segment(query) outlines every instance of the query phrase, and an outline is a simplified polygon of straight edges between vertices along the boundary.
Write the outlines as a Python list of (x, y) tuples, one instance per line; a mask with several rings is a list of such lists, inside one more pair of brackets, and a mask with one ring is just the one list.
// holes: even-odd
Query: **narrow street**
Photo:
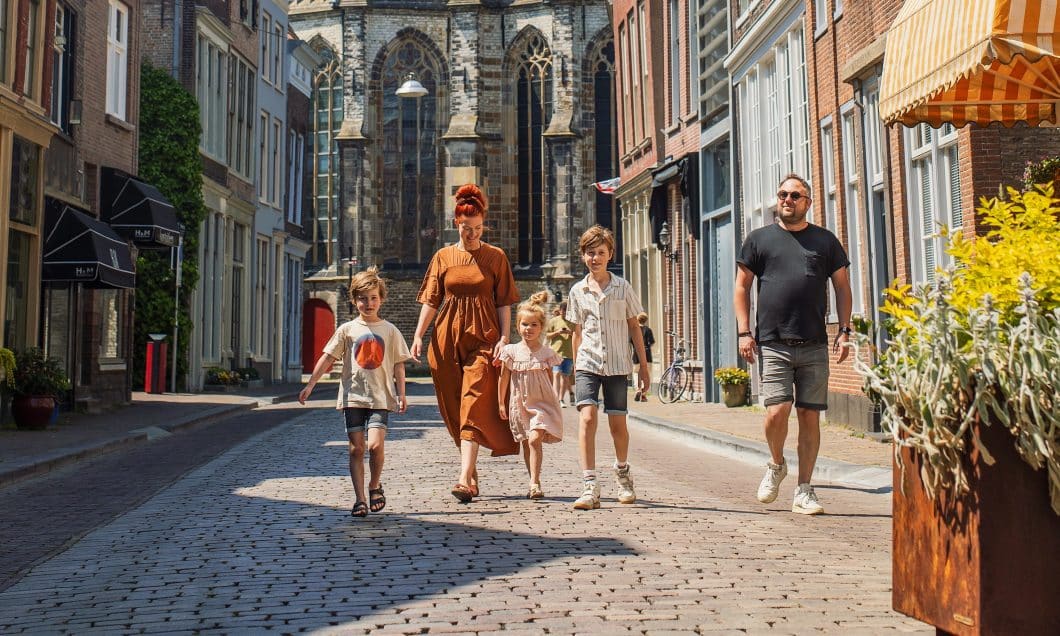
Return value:
[[(567, 409), (567, 441), (546, 449), (543, 503), (526, 501), (524, 469), (519, 458), (481, 458), (483, 498), (461, 506), (448, 493), (455, 475), (457, 454), (440, 420), (428, 384), (414, 385), (410, 413), (393, 418), (387, 441), (386, 511), (359, 520), (348, 516), (352, 500), (343, 430), (328, 398), (313, 401), (313, 408), (288, 405), (253, 412), (260, 418), (281, 417), (285, 424), (244, 428), (259, 433), (186, 474), (128, 512), (88, 533), (65, 551), (39, 564), (0, 594), (0, 630), (4, 633), (55, 631), (117, 633), (255, 630), (396, 633), (527, 631), (533, 633), (768, 632), (772, 633), (926, 631), (926, 626), (890, 611), (890, 495), (822, 485), (817, 488), (829, 514), (814, 518), (790, 514), (791, 477), (774, 505), (762, 506), (753, 499), (761, 470), (663, 440), (663, 436), (635, 430), (631, 460), (640, 501), (631, 507), (616, 504), (611, 479), (604, 480), (604, 508), (591, 512), (575, 512), (570, 505), (579, 492), (575, 412)], [(112, 488), (84, 487), (80, 507), (91, 510)], [(19, 510), (15, 498), (42, 481), (1, 492), (8, 510)], [(609, 439), (600, 431), (600, 467), (610, 463)], [(125, 465), (127, 479), (138, 482), (141, 468)]]

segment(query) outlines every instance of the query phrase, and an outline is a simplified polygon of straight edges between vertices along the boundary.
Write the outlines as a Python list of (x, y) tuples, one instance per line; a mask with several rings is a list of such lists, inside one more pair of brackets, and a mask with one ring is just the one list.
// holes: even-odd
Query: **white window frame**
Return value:
[(272, 205), (278, 208), (282, 207), (283, 173), (282, 165), (284, 156), (283, 149), (284, 144), (283, 125), (279, 119), (274, 118), (272, 122), (272, 134), (270, 142), (271, 157), (270, 180), (271, 187), (270, 194), (270, 198)]
[(635, 7), (627, 20), (631, 48), (630, 52), (631, 56), (630, 62), (631, 68), (633, 103), (633, 119), (632, 124), (633, 144), (634, 148), (639, 144), (643, 136), (643, 102), (640, 84), (641, 79), (640, 66), (640, 53), (639, 20)]
[(282, 24), (274, 20), (272, 33), (270, 37), (270, 47), (272, 54), (272, 62), (270, 71), (271, 83), (283, 92), (283, 87), (281, 83), (283, 77), (283, 58), (282, 54), (284, 42), (283, 29)]
[[(23, 95), (34, 101), (39, 101), (41, 93), (42, 69), (42, 50), (44, 41), (42, 27), (45, 0), (29, 0), (29, 10), (27, 16), (27, 25), (28, 39), (25, 59), (23, 89)], [(12, 21), (11, 27), (16, 27), (15, 37), (17, 38), (17, 21)]]
[[(794, 173), (810, 179), (809, 126), (809, 111), (806, 99), (805, 54), (802, 45), (803, 21), (797, 20), (790, 30), (780, 36), (735, 84), (741, 119), (744, 123), (740, 143), (741, 173), (745, 178), (744, 197), (745, 226), (748, 232), (772, 222), (775, 215), (777, 186), (784, 175)], [(778, 76), (777, 65), (782, 67)]]
[(268, 141), (270, 129), (270, 119), (269, 114), (265, 111), (260, 111), (258, 119), (259, 123), (258, 144), (258, 162), (259, 166), (258, 175), (258, 190), (260, 202), (268, 202), (269, 184), (269, 171), (271, 162), (268, 161), (269, 153)]
[(128, 55), (128, 39), (129, 7), (116, 0), (109, 0), (107, 39), (107, 54), (106, 113), (123, 121), (127, 119), (128, 96), (127, 89), (129, 60)]
[(196, 40), (196, 95), (199, 104), (202, 133), (200, 141), (200, 151), (215, 160), (228, 165), (228, 138), (227, 134), (229, 73), (230, 67), (228, 42), (216, 33), (204, 21), (199, 24), (199, 29)]
[(815, 26), (814, 35), (815, 39), (821, 36), (827, 29), (830, 23), (830, 17), (828, 10), (828, 0), (814, 0), (814, 16)]
[(255, 101), (256, 71), (249, 62), (240, 56), (233, 53), (231, 57), (231, 84), (233, 92), (229, 97), (228, 124), (229, 135), (228, 164), (234, 173), (252, 182), (254, 171), (254, 155), (252, 151), (254, 140), (254, 127), (256, 107)]
[(12, 82), (13, 73), (11, 67), (13, 61), (12, 44), (15, 38), (15, 25), (14, 8), (17, 0), (0, 0), (0, 84), (9, 86)]
[(670, 54), (669, 64), (670, 68), (670, 95), (671, 109), (670, 124), (675, 125), (679, 123), (681, 112), (681, 99), (680, 44), (682, 37), (680, 14), (680, 0), (668, 0), (668, 21), (669, 31), (668, 35)]
[(844, 229), (843, 237), (850, 265), (848, 270), (852, 295), (852, 313), (865, 316), (864, 289), (862, 278), (863, 253), (861, 237), (861, 211), (860, 207), (863, 195), (863, 186), (858, 168), (856, 114), (851, 102), (840, 108), (841, 124), (840, 142), (842, 153), (843, 207)]
[[(836, 172), (834, 126), (831, 114), (830, 115), (820, 121), (820, 139), (822, 170), (822, 190), (824, 194), (824, 217), (827, 229), (838, 235), (837, 196), (837, 176)], [(835, 297), (833, 288), (829, 285), (829, 313), (827, 317), (828, 322), (836, 322), (837, 318)]]
[(914, 284), (931, 284), (935, 280), (936, 269), (950, 264), (951, 259), (945, 252), (946, 242), (940, 231), (943, 225), (951, 230), (961, 231), (963, 227), (963, 213), (960, 200), (959, 157), (957, 148), (958, 130), (947, 123), (938, 129), (933, 129), (923, 123), (913, 127), (905, 127), (905, 166), (909, 181), (906, 185), (907, 203), (909, 210), (909, 246), (911, 258), (911, 279)]
[(67, 131), (68, 127), (67, 123), (68, 117), (67, 104), (70, 97), (68, 93), (70, 86), (69, 64), (72, 59), (71, 42), (65, 40), (71, 13), (62, 2), (56, 3), (52, 57), (51, 104), (49, 111), (49, 119), (62, 130)]
[(261, 45), (259, 65), (262, 79), (266, 81), (270, 81), (271, 75), (271, 60), (272, 56), (270, 42), (272, 18), (268, 12), (263, 11), (260, 29)]

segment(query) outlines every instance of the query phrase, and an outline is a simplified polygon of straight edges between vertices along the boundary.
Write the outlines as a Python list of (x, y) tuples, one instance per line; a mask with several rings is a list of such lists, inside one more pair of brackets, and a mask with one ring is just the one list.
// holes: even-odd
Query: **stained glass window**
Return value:
[(516, 84), (515, 90), (517, 125), (518, 234), (519, 238), (517, 264), (522, 265), (542, 263), (549, 255), (545, 253), (546, 235), (549, 219), (544, 191), (547, 175), (546, 147), (542, 135), (548, 125), (552, 112), (552, 56), (548, 45), (538, 33), (528, 38), (522, 51), (517, 58), (515, 70)]

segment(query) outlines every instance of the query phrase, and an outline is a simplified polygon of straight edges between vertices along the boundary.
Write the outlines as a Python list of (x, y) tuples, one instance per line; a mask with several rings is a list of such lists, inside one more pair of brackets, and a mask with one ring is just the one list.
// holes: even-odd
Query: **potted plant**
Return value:
[(721, 387), (724, 404), (731, 408), (745, 405), (747, 403), (750, 374), (744, 369), (737, 367), (723, 367), (715, 370), (714, 377)]
[(14, 374), (16, 363), (14, 353), (10, 350), (0, 346), (0, 386), (6, 385), (10, 377)]
[(29, 348), (15, 353), (14, 368), (7, 375), (5, 389), (12, 397), (12, 414), (18, 428), (39, 430), (45, 428), (55, 412), (58, 397), (70, 388), (69, 379), (60, 360), (46, 356), (40, 348)]
[(1060, 623), (1060, 607), (1055, 598), (1055, 564), (1060, 562), (1060, 332), (1060, 276), (1055, 249), (1060, 242), (1060, 203), (1049, 184), (1022, 193), (1009, 188), (1007, 200), (983, 200), (977, 214), (986, 234), (972, 239), (952, 235), (948, 249), (955, 266), (937, 272), (934, 284), (916, 289), (898, 284), (886, 290), (887, 346), (873, 358), (870, 337), (858, 333), (853, 346), (871, 355), (854, 355), (855, 368), (862, 374), (868, 396), (882, 406), (881, 423), (893, 436), (895, 452), (893, 601), (896, 609), (952, 633), (1049, 633)]
[(216, 392), (230, 392), (236, 389), (240, 385), (242, 378), (238, 372), (214, 366), (207, 368), (204, 383), (204, 390)]
[(260, 388), (264, 386), (264, 382), (258, 370), (253, 367), (245, 367), (236, 369), (236, 373), (240, 376), (242, 386), (248, 388)]

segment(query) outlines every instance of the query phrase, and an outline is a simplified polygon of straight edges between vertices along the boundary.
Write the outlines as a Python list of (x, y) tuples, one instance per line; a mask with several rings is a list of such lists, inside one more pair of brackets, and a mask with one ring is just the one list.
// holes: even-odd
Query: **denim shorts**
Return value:
[(364, 432), (366, 428), (371, 429), (376, 428), (386, 430), (388, 422), (389, 411), (385, 410), (381, 410), (364, 408), (344, 408), (343, 411), (347, 433), (356, 432)]
[(627, 413), (627, 375), (614, 375), (606, 376), (580, 370), (575, 372), (575, 404), (578, 408), (589, 405), (600, 406), (599, 394), (602, 387), (604, 412), (608, 414), (623, 415)]
[(563, 358), (561, 363), (552, 367), (554, 373), (558, 373), (564, 375), (570, 375), (573, 370), (573, 359), (569, 358)]
[(813, 343), (796, 346), (790, 346), (777, 342), (760, 343), (759, 369), (761, 378), (760, 389), (764, 407), (794, 401), (796, 407), (820, 411), (827, 409), (829, 371), (828, 344)]

